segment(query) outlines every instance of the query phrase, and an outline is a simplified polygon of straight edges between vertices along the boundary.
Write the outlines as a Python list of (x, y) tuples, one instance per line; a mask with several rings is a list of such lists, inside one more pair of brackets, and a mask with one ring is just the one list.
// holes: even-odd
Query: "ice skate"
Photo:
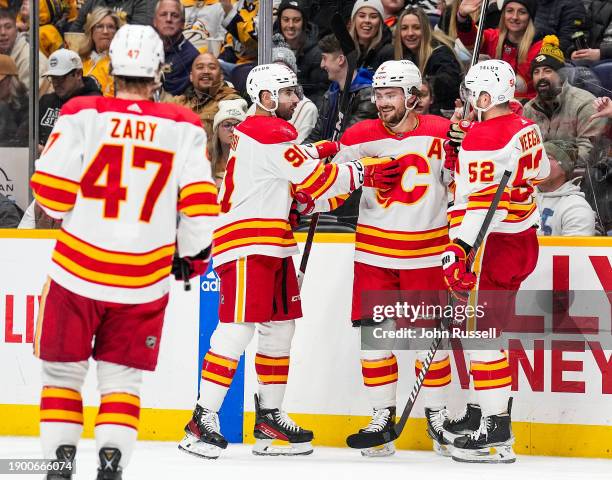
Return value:
[[(256, 393), (255, 398), (256, 419), (254, 430), (254, 434), (256, 442), (252, 450), (253, 454), (265, 456), (283, 456), (306, 455), (313, 453), (313, 448), (310, 442), (313, 438), (313, 432), (300, 427), (284, 412), (278, 409), (261, 409), (258, 396)], [(279, 441), (288, 442), (288, 445), (272, 445), (275, 440)]]
[[(358, 433), (383, 432), (392, 430), (395, 424), (396, 407), (389, 407), (388, 408), (374, 409), (371, 421), (365, 428), (361, 429)], [(393, 442), (389, 442), (375, 447), (366, 448), (361, 450), (361, 455), (368, 457), (384, 457), (393, 455), (395, 452), (395, 447)]]
[(444, 422), (443, 427), (445, 431), (444, 434), (447, 439), (452, 440), (460, 436), (468, 435), (479, 429), (481, 419), (482, 415), (480, 406), (478, 404), (468, 403), (463, 411), (459, 416), (447, 418)]
[(427, 422), (427, 432), (433, 443), (433, 451), (441, 456), (450, 457), (452, 453), (452, 439), (447, 439), (444, 435), (445, 431), (443, 426), (449, 417), (448, 411), (446, 408), (436, 409), (425, 408), (425, 415)]
[(121, 453), (119, 449), (106, 447), (99, 450), (100, 464), (97, 475), (97, 480), (122, 480), (122, 468), (118, 466), (121, 458)]
[(199, 405), (196, 405), (191, 421), (185, 427), (185, 436), (179, 444), (178, 448), (193, 455), (208, 459), (214, 459), (218, 458), (222, 450), (226, 448), (228, 443), (221, 433), (220, 428), (219, 420), (217, 412), (205, 409)]
[(512, 447), (514, 440), (511, 427), (511, 419), (509, 414), (505, 413), (504, 414), (482, 417), (479, 429), (468, 435), (461, 436), (455, 439), (453, 444), (454, 448), (452, 454), (453, 459), (460, 462), (477, 463), (512, 463), (517, 460)]
[(64, 468), (56, 472), (47, 474), (46, 480), (57, 480), (72, 479), (72, 472), (75, 466), (74, 464), (76, 452), (76, 447), (72, 445), (60, 445), (56, 451), (56, 459), (60, 462), (72, 462), (72, 468)]

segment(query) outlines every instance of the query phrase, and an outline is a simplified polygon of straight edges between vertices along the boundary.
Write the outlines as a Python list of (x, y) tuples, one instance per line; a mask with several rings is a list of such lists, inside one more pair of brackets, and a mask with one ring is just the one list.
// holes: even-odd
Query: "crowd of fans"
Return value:
[[(609, 99), (612, 88), (612, 0), (491, 0), (485, 16), (480, 58), (499, 58), (511, 63), (517, 75), (515, 111), (537, 122), (543, 133), (546, 149), (556, 165), (550, 179), (540, 187), (543, 216), (540, 232), (544, 235), (590, 235), (612, 230), (612, 161), (610, 155)], [(209, 138), (208, 151), (218, 183), (223, 178), (233, 128), (250, 113), (245, 87), (246, 77), (258, 60), (259, 0), (40, 0), (39, 56), (40, 146), (41, 151), (63, 104), (75, 95), (115, 95), (108, 51), (113, 36), (124, 23), (151, 24), (163, 40), (167, 67), (162, 80), (160, 101), (182, 104), (198, 114)], [(409, 59), (417, 65), (424, 79), (418, 112), (451, 117), (460, 104), (460, 88), (475, 42), (482, 0), (274, 0), (272, 61), (282, 63), (295, 71), (302, 86), (301, 100), (291, 121), (298, 131), (300, 143), (330, 137), (336, 125), (340, 96), (348, 88), (347, 126), (378, 114), (371, 100), (372, 72), (388, 59)], [(28, 97), (30, 93), (29, 0), (0, 0), (0, 147), (28, 146)], [(330, 28), (330, 20), (336, 10), (343, 16), (358, 53), (357, 68), (347, 86), (348, 62)], [(22, 222), (23, 227), (49, 226), (32, 205)], [(354, 209), (355, 200), (344, 205), (345, 210)]]

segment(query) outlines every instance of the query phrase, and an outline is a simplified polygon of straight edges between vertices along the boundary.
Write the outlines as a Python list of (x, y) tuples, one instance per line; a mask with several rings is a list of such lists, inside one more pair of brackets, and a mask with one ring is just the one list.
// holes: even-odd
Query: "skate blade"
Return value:
[(395, 447), (393, 442), (389, 442), (382, 445), (377, 446), (364, 449), (361, 450), (361, 455), (365, 457), (387, 457), (395, 454)]
[(516, 460), (516, 456), (511, 445), (500, 445), (478, 450), (474, 450), (460, 449), (455, 447), (452, 452), (452, 458), (456, 461), (466, 463), (514, 463)]
[(178, 445), (178, 449), (189, 454), (202, 458), (213, 460), (218, 458), (222, 450), (221, 448), (215, 445), (209, 444), (200, 440), (196, 437), (191, 435), (185, 435), (185, 436)]
[(310, 442), (297, 443), (277, 442), (280, 444), (272, 444), (276, 439), (257, 439), (255, 444), (252, 449), (252, 454), (260, 456), (291, 456), (308, 455), (313, 453), (313, 448)]
[(452, 456), (453, 448), (451, 445), (442, 445), (438, 442), (434, 440), (433, 441), (433, 449), (435, 453), (441, 456), (446, 457), (450, 457)]

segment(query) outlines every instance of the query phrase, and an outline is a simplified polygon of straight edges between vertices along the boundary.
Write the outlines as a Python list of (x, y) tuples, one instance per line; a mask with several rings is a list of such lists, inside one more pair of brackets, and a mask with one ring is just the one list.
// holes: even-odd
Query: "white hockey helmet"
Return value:
[(412, 62), (408, 60), (388, 60), (379, 66), (374, 75), (372, 85), (372, 102), (375, 103), (375, 88), (381, 88), (398, 87), (403, 89), (406, 101), (406, 108), (409, 108), (407, 103), (413, 94), (413, 88), (420, 89), (422, 82), (421, 74), (417, 66)]
[[(478, 118), (480, 119), (482, 112), (486, 112), (494, 106), (508, 102), (514, 98), (516, 79), (515, 73), (511, 66), (507, 62), (500, 60), (487, 60), (478, 63), (469, 69), (462, 86), (462, 97), (464, 101), (468, 101), (478, 113)], [(481, 93), (488, 93), (491, 98), (491, 104), (485, 109), (477, 107), (478, 100)]]
[[(249, 72), (246, 83), (247, 92), (253, 102), (268, 111), (273, 112), (278, 107), (279, 91), (284, 88), (298, 86), (297, 76), (291, 69), (284, 65), (280, 64), (263, 64), (255, 67)], [(260, 95), (261, 91), (269, 91), (275, 103), (274, 108), (268, 109), (261, 104)]]
[(158, 79), (161, 72), (161, 67), (164, 62), (164, 52), (163, 43), (156, 31), (151, 26), (137, 25), (125, 25), (119, 29), (111, 42), (109, 52), (113, 75), (129, 77), (153, 78)]

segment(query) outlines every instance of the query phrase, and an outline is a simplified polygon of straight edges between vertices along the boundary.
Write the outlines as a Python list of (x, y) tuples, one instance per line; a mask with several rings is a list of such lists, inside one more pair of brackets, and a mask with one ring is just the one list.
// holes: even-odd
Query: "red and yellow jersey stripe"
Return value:
[(147, 252), (139, 253), (131, 253), (106, 250), (93, 245), (62, 229), (59, 235), (52, 257), (53, 262), (69, 273), (85, 281), (109, 286), (127, 288), (142, 288), (156, 283), (167, 278), (171, 270), (172, 259), (175, 249), (175, 243), (168, 244)]
[(213, 255), (218, 255), (236, 248), (255, 245), (264, 246), (272, 246), (284, 248), (291, 247), (297, 247), (289, 222), (285, 219), (274, 219), (254, 218), (234, 222), (217, 229), (213, 235)]
[(178, 211), (190, 217), (211, 216), (215, 216), (219, 214), (220, 208), (217, 202), (217, 187), (211, 182), (199, 182), (186, 185), (179, 192), (178, 207)]
[(76, 197), (80, 187), (79, 183), (72, 180), (38, 171), (31, 178), (30, 183), (35, 199), (39, 204), (47, 209), (57, 212), (66, 212), (72, 209), (76, 201)]
[(357, 224), (355, 249), (361, 252), (393, 258), (406, 259), (427, 257), (440, 255), (449, 242), (448, 227), (444, 226), (424, 231), (406, 232), (389, 230), (362, 224)]

